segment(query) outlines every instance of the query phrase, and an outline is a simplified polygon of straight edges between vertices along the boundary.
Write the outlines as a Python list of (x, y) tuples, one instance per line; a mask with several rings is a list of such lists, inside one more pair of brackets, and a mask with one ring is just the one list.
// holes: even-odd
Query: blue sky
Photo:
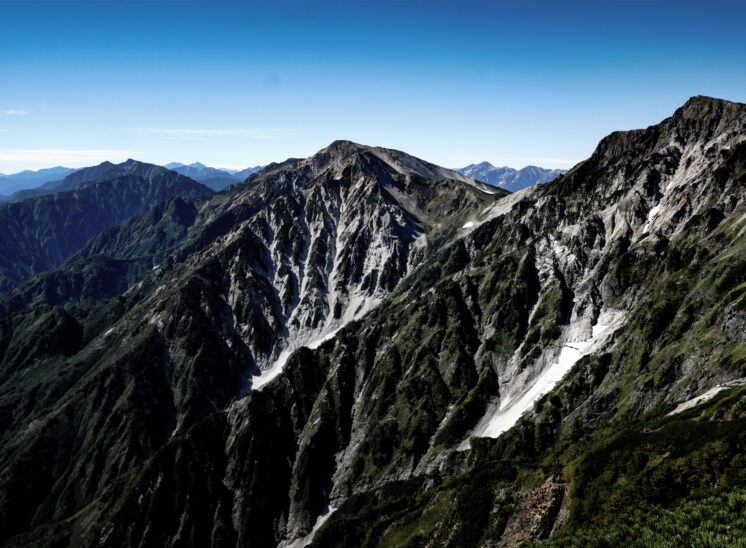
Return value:
[(483, 160), (518, 167), (530, 164), (566, 168), (588, 156), (601, 138), (612, 130), (644, 127), (664, 119), (692, 95), (705, 94), (746, 103), (746, 2), (597, 1), (422, 2), (308, 1), (280, 2), (9, 2), (0, 0), (0, 173), (62, 164), (75, 167), (131, 157), (156, 163), (201, 161), (209, 165), (238, 168), (309, 155), (338, 138), (403, 150), (442, 165), (457, 167)]

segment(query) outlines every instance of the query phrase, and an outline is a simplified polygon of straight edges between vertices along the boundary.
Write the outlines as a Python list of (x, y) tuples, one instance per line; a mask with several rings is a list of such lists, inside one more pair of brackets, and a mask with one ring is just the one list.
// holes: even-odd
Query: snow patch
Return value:
[(615, 330), (620, 324), (623, 316), (620, 311), (607, 310), (601, 313), (596, 324), (592, 328), (591, 338), (581, 341), (572, 341), (564, 343), (557, 360), (539, 374), (528, 389), (517, 397), (506, 397), (501, 400), (500, 405), (490, 417), (485, 417), (475, 429), (472, 437), (485, 437), (496, 438), (516, 424), (523, 414), (533, 408), (535, 402), (552, 390), (582, 357), (598, 349), (601, 343), (605, 341), (607, 335)]
[(661, 204), (659, 203), (650, 210), (648, 214), (647, 221), (643, 228), (643, 233), (647, 233), (649, 230), (654, 219), (658, 213), (661, 209)]
[(311, 543), (317, 531), (334, 512), (336, 508), (328, 506), (322, 514), (318, 516), (318, 517), (311, 532), (307, 535), (287, 545), (286, 548), (303, 548)]
[(474, 222), (470, 221), (464, 224), (462, 228), (470, 228), (474, 226)]
[(268, 368), (262, 371), (260, 375), (249, 378), (245, 389), (241, 391), (241, 395), (244, 395), (250, 391), (256, 391), (268, 383), (280, 374), (286, 362), (290, 355), (296, 348), (292, 347), (284, 350), (273, 364)]
[(702, 394), (678, 405), (674, 410), (666, 415), (669, 416), (680, 413), (712, 399), (720, 392), (726, 389), (746, 385), (746, 378), (741, 378), (714, 387)]
[[(746, 213), (743, 213), (734, 224), (734, 228), (736, 227), (742, 223), (746, 220)], [(737, 235), (737, 238), (740, 238), (746, 231), (746, 224), (744, 224), (744, 225), (740, 230)]]
[(241, 391), (241, 395), (244, 395), (250, 391), (255, 391), (259, 390), (282, 372), (285, 364), (292, 353), (299, 348), (304, 346), (311, 349), (315, 349), (325, 342), (333, 338), (344, 326), (343, 324), (330, 332), (316, 339), (297, 346), (292, 344), (291, 346), (282, 351), (277, 359), (269, 368), (262, 371), (260, 375), (249, 378), (246, 387)]

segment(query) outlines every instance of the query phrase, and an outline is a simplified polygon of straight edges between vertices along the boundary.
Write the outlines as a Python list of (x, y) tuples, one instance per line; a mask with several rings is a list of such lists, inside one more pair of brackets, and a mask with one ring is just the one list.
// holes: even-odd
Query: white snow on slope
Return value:
[(246, 387), (241, 391), (241, 395), (245, 395), (249, 390), (254, 391), (260, 390), (265, 385), (279, 375), (282, 371), (284, 365), (292, 351), (293, 350), (287, 349), (281, 353), (278, 359), (267, 369), (262, 371), (260, 375), (252, 377), (250, 377)]
[(643, 228), (643, 234), (648, 232), (653, 221), (655, 217), (661, 209), (661, 203), (655, 206), (649, 211), (647, 221)]
[[(283, 351), (275, 362), (267, 369), (262, 371), (260, 375), (250, 378), (249, 381), (251, 384), (244, 393), (248, 392), (248, 389), (253, 390), (258, 390), (279, 375), (282, 371), (285, 364), (290, 356), (298, 347), (292, 346)], [(312, 349), (318, 348), (321, 344), (334, 337), (343, 326), (341, 326), (315, 340), (299, 345)]]
[(621, 312), (608, 310), (602, 312), (593, 328), (591, 337), (587, 340), (568, 342), (564, 344), (556, 361), (538, 375), (525, 392), (516, 398), (504, 398), (491, 417), (482, 420), (473, 433), (473, 437), (487, 437), (496, 438), (516, 424), (523, 414), (533, 408), (535, 402), (550, 391), (572, 368), (579, 359), (596, 350), (601, 342), (619, 326), (622, 316)]
[(712, 399), (715, 395), (726, 389), (746, 385), (746, 378), (741, 378), (714, 387), (702, 394), (678, 405), (674, 410), (666, 415), (669, 416), (680, 413)]
[(330, 506), (325, 509), (327, 511), (318, 516), (318, 517), (311, 532), (306, 536), (296, 540), (290, 544), (286, 545), (286, 548), (303, 548), (311, 543), (315, 534), (327, 519), (332, 515), (336, 508)]
[(736, 228), (743, 223), (743, 225), (737, 235), (737, 238), (739, 238), (743, 235), (746, 230), (746, 223), (743, 222), (746, 221), (746, 213), (744, 213), (737, 219), (733, 225), (734, 229)]
[(464, 224), (462, 228), (470, 228), (474, 226), (474, 222), (470, 221)]

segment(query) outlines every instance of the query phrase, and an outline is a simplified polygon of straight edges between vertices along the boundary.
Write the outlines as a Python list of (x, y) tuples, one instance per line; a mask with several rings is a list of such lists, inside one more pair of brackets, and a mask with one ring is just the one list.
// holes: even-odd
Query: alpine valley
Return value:
[(245, 177), (194, 165), (169, 169), (133, 161), (74, 171), (50, 194), (0, 206), (3, 239), (0, 268), (0, 543), (7, 546), (239, 546), (243, 547), (360, 546), (589, 546), (722, 545), (746, 532), (746, 105), (698, 95), (656, 126), (607, 135), (587, 160), (515, 193), (475, 180), (477, 166), (454, 172), (397, 151), (338, 140), (309, 158), (271, 164)]

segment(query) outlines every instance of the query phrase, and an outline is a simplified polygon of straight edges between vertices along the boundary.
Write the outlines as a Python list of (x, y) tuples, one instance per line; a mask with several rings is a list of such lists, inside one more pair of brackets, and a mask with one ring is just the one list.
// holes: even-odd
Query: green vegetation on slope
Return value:
[(741, 547), (746, 546), (746, 489), (737, 489), (732, 491), (724, 491), (711, 496), (686, 500), (670, 508), (665, 508), (657, 505), (621, 514), (612, 525), (602, 528), (573, 530), (547, 540), (539, 542), (537, 546), (544, 548), (556, 547), (563, 548), (614, 548), (620, 546), (635, 548), (648, 548), (652, 546), (663, 548), (678, 548), (682, 546), (726, 546)]

